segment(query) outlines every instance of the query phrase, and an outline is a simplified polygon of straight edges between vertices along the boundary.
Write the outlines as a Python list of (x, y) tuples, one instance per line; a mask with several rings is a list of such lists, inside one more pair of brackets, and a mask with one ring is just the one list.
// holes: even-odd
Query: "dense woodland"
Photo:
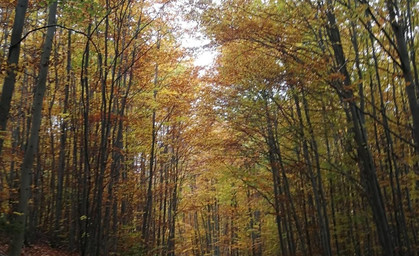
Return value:
[[(378, 255), (419, 255), (419, 62), (419, 2), (415, 0), (204, 0), (197, 1), (156, 0), (0, 0), (0, 80), (2, 84), (0, 106), (0, 241), (7, 249), (7, 255), (18, 256), (21, 250), (42, 242), (51, 247), (81, 255), (247, 255), (251, 256), (268, 255)], [(209, 43), (201, 47), (216, 54), (212, 66), (200, 67), (193, 62), (203, 49), (186, 47), (181, 40), (187, 34), (206, 37)]]

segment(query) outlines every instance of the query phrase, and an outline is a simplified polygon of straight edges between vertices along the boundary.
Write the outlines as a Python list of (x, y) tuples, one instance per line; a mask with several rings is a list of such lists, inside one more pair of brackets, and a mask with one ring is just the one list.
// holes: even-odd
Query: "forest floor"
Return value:
[[(78, 254), (74, 252), (70, 252), (62, 249), (57, 248), (53, 248), (49, 245), (46, 243), (36, 243), (29, 246), (25, 246), (22, 250), (21, 256), (77, 256)], [(8, 245), (3, 241), (0, 241), (0, 256), (7, 255), (7, 249)]]

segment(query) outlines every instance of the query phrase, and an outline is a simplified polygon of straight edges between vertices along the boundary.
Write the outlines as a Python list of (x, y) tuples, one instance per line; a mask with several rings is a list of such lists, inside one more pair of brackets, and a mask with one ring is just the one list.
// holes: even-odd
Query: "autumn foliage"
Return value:
[[(0, 1), (0, 80), (3, 84), (2, 95), (11, 94), (10, 103), (2, 97), (0, 107), (0, 253), (19, 256), (22, 245), (24, 255), (307, 255), (418, 255), (419, 85), (417, 55), (418, 4), (414, 1), (381, 0), (377, 1), (272, 1), (230, 0), (220, 1), (78, 0), (58, 1), (56, 14), (53, 7), (56, 1), (19, 1)], [(203, 47), (216, 55), (211, 67), (194, 66), (194, 59), (201, 49), (186, 48), (182, 39), (189, 33), (205, 37), (210, 42)], [(38, 96), (45, 72), (45, 96)], [(18, 7), (25, 2), (27, 8), (20, 17)], [(48, 55), (48, 35), (52, 33), (53, 41)], [(21, 23), (22, 36), (18, 34), (19, 19)]]

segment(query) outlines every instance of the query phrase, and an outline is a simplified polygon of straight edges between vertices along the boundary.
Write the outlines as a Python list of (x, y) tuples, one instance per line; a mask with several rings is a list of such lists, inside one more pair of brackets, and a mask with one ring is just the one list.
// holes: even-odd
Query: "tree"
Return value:
[(57, 7), (57, 1), (53, 1), (49, 6), (48, 19), (48, 27), (42, 51), (39, 76), (35, 91), (32, 112), (31, 132), (27, 144), (21, 169), (20, 184), (20, 191), (19, 202), (15, 219), (15, 225), (19, 228), (12, 237), (9, 252), (10, 256), (20, 255), (21, 250), (24, 240), (25, 228), (26, 224), (25, 224), (28, 213), (28, 203), (30, 195), (30, 182), (34, 159), (38, 145), (42, 114), (43, 101), (46, 89), (46, 85), (50, 58), (55, 31)]
[[(1, 98), (0, 99), (0, 127), (2, 132), (6, 131), (7, 119), (8, 121), (11, 103), (16, 81), (16, 75), (17, 77), (19, 59), (21, 43), (21, 39), (23, 31), (26, 12), (28, 5), (28, 0), (19, 0), (16, 6), (15, 15), (11, 39), (8, 55), (7, 62), (7, 76), (4, 80)], [(3, 149), (4, 137), (4, 133), (0, 139), (0, 155)]]

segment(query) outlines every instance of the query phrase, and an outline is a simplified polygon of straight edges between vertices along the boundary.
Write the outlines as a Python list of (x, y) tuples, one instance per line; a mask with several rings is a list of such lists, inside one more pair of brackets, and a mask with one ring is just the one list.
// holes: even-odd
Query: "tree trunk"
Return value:
[(19, 229), (12, 237), (9, 254), (11, 256), (16, 256), (20, 255), (21, 249), (24, 241), (25, 229), (25, 222), (28, 212), (28, 203), (30, 192), (30, 188), (31, 172), (33, 168), (34, 157), (36, 153), (42, 116), (42, 108), (44, 96), (46, 90), (46, 86), (49, 63), (54, 35), (56, 30), (54, 24), (56, 24), (57, 1), (53, 1), (50, 5), (49, 9), (48, 22), (49, 27), (48, 27), (41, 57), (41, 62), (40, 71), (34, 97), (32, 113), (32, 124), (31, 131), (24, 157), (21, 169), (21, 181), (20, 194), (18, 208), (18, 216), (16, 216), (15, 223), (19, 228)]
[(56, 233), (55, 236), (59, 235), (61, 219), (62, 211), (63, 184), (64, 177), (66, 149), (67, 133), (67, 117), (68, 107), (69, 93), (71, 65), (71, 31), (68, 31), (67, 46), (67, 77), (65, 86), (64, 91), (63, 116), (61, 127), (60, 147), (58, 168), (57, 175), (57, 195), (56, 199), (55, 220), (54, 229)]
[[(4, 132), (6, 130), (7, 122), (11, 105), (12, 96), (14, 91), (18, 66), (20, 52), (21, 38), (23, 31), (25, 17), (28, 5), (28, 0), (19, 0), (16, 7), (13, 27), (7, 62), (7, 75), (4, 81), (0, 101), (0, 132)], [(4, 140), (4, 136), (5, 135), (1, 134), (0, 139), (0, 156), (1, 154)]]
[[(149, 226), (151, 217), (153, 196), (152, 193), (153, 176), (154, 171), (155, 151), (156, 137), (157, 133), (156, 128), (156, 111), (153, 107), (152, 120), (152, 137), (150, 153), (149, 174), (148, 186), (147, 190), (146, 203), (146, 207), (143, 216), (143, 220), (142, 235), (147, 244), (149, 237)], [(154, 84), (153, 99), (156, 100), (157, 94), (158, 72), (158, 64), (155, 65)], [(159, 39), (158, 37), (157, 48), (159, 50)]]
[(391, 26), (395, 36), (397, 44), (397, 50), (401, 65), (401, 67), (406, 85), (406, 91), (413, 122), (413, 135), (415, 143), (416, 153), (419, 154), (419, 107), (418, 98), (416, 92), (416, 87), (414, 78), (413, 73), (411, 67), (411, 63), (408, 51), (404, 28), (403, 29), (402, 23), (403, 17), (396, 17), (395, 8), (397, 8), (397, 3), (389, 0), (386, 1), (388, 11), (390, 16)]
[[(324, 198), (322, 194), (323, 194), (323, 190), (321, 180), (320, 170), (318, 170), (317, 177), (314, 174), (312, 161), (309, 153), (308, 146), (308, 142), (305, 136), (303, 119), (300, 105), (298, 96), (296, 94), (294, 97), (298, 119), (300, 123), (299, 128), (299, 132), (302, 140), (303, 148), (304, 159), (308, 170), (308, 176), (309, 176), (313, 191), (318, 218), (320, 230), (320, 236), (323, 252), (322, 254), (332, 256), (330, 241), (330, 234), (328, 221)], [(307, 122), (310, 129), (310, 133), (313, 132), (310, 123), (310, 119), (308, 119)], [(318, 156), (316, 156), (316, 164), (319, 168), (319, 163)], [(316, 144), (314, 143), (316, 145), (312, 146), (313, 150), (317, 150)], [(305, 105), (305, 109), (307, 112), (307, 104), (303, 104)], [(313, 133), (311, 135), (313, 142), (314, 140)], [(306, 117), (308, 118), (308, 114), (306, 111)]]
[(281, 186), (279, 170), (279, 162), (276, 158), (278, 152), (275, 150), (276, 144), (274, 134), (274, 130), (268, 107), (268, 96), (266, 91), (263, 92), (264, 107), (266, 122), (266, 132), (265, 139), (268, 146), (268, 153), (269, 163), (271, 167), (273, 181), (274, 193), (274, 197), (275, 217), (278, 234), (278, 239), (279, 237), (281, 251), (282, 255), (287, 255), (287, 248), (286, 248), (282, 233), (282, 221), (280, 209), (280, 202), (279, 200), (281, 192)]
[(377, 179), (375, 165), (368, 145), (367, 132), (363, 124), (362, 119), (363, 114), (355, 104), (352, 91), (344, 88), (345, 87), (350, 88), (351, 82), (349, 73), (347, 69), (345, 56), (342, 47), (340, 34), (334, 13), (332, 5), (330, 0), (326, 1), (328, 5), (326, 13), (329, 24), (327, 28), (328, 33), (333, 49), (335, 60), (340, 73), (344, 76), (343, 84), (338, 84), (337, 89), (340, 97), (349, 104), (350, 121), (353, 126), (352, 129), (357, 147), (358, 158), (359, 162), (362, 182), (365, 189), (365, 193), (372, 209), (373, 217), (376, 225), (380, 243), (383, 249), (383, 255), (391, 256), (394, 255), (394, 248), (391, 234), (379, 185)]

